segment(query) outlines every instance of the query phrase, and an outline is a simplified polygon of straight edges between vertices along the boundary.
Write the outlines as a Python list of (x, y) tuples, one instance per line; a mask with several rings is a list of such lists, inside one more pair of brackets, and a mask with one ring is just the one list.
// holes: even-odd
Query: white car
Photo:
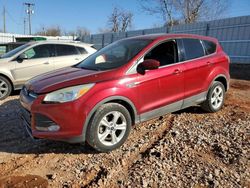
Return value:
[(74, 65), (80, 62), (90, 55), (97, 51), (90, 44), (82, 43), (78, 42), (40, 41), (38, 42), (31, 42), (23, 45), (1, 56), (0, 63), (0, 100), (1, 100), (9, 96), (13, 89), (14, 90), (21, 89), (22, 85), (28, 80), (35, 76), (51, 71), (65, 67)]

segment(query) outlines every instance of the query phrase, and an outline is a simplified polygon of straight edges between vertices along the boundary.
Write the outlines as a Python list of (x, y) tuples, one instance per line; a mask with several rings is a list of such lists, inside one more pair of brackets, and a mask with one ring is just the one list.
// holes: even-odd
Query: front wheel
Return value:
[(210, 88), (208, 92), (206, 101), (203, 102), (202, 105), (201, 105), (204, 110), (210, 112), (215, 112), (219, 111), (222, 107), (224, 103), (225, 93), (225, 89), (224, 85), (220, 82), (219, 81), (215, 81)]
[(121, 146), (126, 140), (130, 132), (132, 123), (131, 119), (130, 114), (127, 109), (123, 106), (119, 104), (115, 103), (108, 103), (103, 105), (99, 108), (91, 119), (87, 129), (86, 142), (87, 140), (88, 144), (98, 151), (103, 152), (107, 152), (115, 149)]
[(11, 94), (12, 90), (12, 86), (8, 79), (7, 79), (4, 77), (0, 76), (0, 100), (4, 100), (6, 98)]

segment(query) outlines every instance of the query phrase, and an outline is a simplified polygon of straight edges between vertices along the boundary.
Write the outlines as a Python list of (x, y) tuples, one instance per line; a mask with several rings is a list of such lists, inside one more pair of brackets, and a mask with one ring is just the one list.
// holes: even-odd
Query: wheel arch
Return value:
[(137, 111), (135, 106), (131, 100), (123, 96), (114, 96), (106, 98), (105, 99), (96, 104), (94, 108), (91, 110), (86, 119), (83, 126), (82, 134), (82, 138), (85, 143), (86, 137), (87, 128), (91, 119), (94, 115), (97, 110), (101, 105), (109, 103), (117, 103), (123, 105), (129, 112), (131, 116), (132, 123), (133, 125), (136, 123), (140, 122), (139, 116), (137, 115)]
[(229, 83), (225, 75), (221, 74), (217, 76), (212, 80), (212, 81), (210, 85), (211, 88), (211, 84), (212, 85), (214, 81), (218, 81), (222, 83), (224, 85), (225, 89), (226, 92), (229, 88)]

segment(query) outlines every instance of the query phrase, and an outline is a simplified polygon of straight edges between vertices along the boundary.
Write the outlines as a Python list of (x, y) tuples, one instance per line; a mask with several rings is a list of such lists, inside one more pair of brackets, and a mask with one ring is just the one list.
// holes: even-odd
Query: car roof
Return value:
[(28, 43), (32, 45), (39, 44), (64, 44), (69, 45), (80, 46), (89, 47), (94, 45), (92, 44), (86, 43), (75, 41), (68, 41), (70, 42), (66, 41), (56, 41), (51, 40), (47, 41), (32, 41)]
[(217, 39), (212, 37), (205, 36), (193, 34), (167, 34), (164, 33), (160, 34), (153, 34), (143, 35), (132, 37), (129, 38), (132, 39), (141, 39), (158, 40), (163, 40), (175, 38), (191, 38), (204, 40), (208, 40), (212, 41), (217, 42)]

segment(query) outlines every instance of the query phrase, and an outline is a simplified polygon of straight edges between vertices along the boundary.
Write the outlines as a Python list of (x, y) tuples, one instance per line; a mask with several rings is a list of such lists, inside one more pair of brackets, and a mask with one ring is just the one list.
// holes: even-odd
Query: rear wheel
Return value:
[(219, 81), (215, 81), (210, 88), (208, 92), (206, 101), (203, 102), (202, 105), (201, 105), (204, 110), (210, 112), (215, 112), (219, 111), (222, 107), (224, 103), (225, 93), (225, 89), (224, 85), (220, 82)]
[(12, 86), (8, 79), (4, 78), (5, 77), (0, 76), (0, 100), (2, 100), (6, 98), (10, 95), (12, 90)]
[(115, 103), (109, 103), (103, 105), (97, 110), (95, 114), (92, 118), (89, 125), (88, 126), (86, 139), (89, 145), (93, 147), (95, 149), (101, 152), (107, 152), (115, 149), (121, 146), (126, 140), (128, 136), (131, 129), (131, 118), (129, 113), (127, 109), (123, 106), (119, 104)]

